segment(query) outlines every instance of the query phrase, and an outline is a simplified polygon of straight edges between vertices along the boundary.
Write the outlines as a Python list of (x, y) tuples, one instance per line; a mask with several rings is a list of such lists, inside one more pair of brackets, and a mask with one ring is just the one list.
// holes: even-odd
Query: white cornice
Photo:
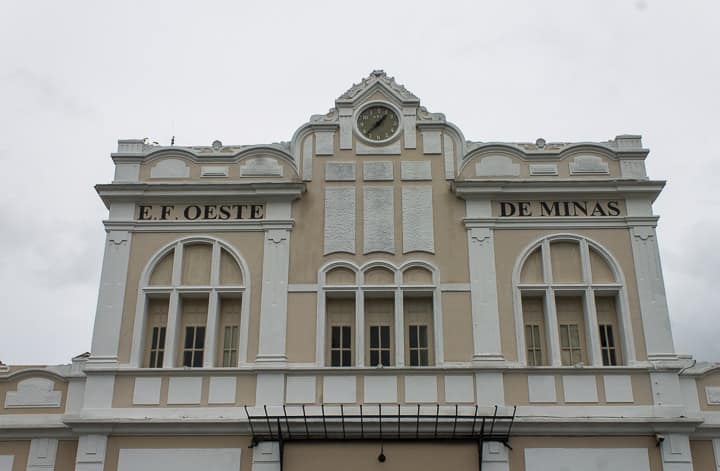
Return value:
[(512, 196), (530, 197), (534, 196), (545, 197), (549, 195), (556, 197), (570, 197), (576, 195), (586, 197), (596, 196), (600, 197), (615, 196), (646, 196), (654, 201), (660, 193), (665, 185), (665, 181), (654, 180), (650, 181), (611, 179), (577, 179), (547, 180), (518, 179), (512, 180), (474, 180), (454, 181), (451, 185), (451, 190), (459, 197), (465, 199), (482, 198), (486, 199), (499, 197), (506, 198)]
[(236, 201), (240, 199), (253, 200), (293, 200), (299, 198), (306, 188), (305, 184), (300, 182), (250, 183), (226, 182), (201, 183), (188, 182), (184, 183), (127, 183), (99, 184), (94, 187), (108, 209), (111, 202), (122, 201), (147, 202), (179, 202), (185, 200), (195, 202), (205, 198), (214, 201), (226, 200), (231, 201)]

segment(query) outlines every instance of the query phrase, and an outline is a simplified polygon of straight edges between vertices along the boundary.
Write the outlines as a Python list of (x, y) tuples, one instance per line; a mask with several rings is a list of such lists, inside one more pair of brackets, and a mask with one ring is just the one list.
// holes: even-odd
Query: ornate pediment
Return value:
[(364, 97), (379, 89), (383, 90), (387, 93), (396, 98), (400, 103), (408, 105), (416, 105), (420, 102), (419, 98), (412, 93), (403, 86), (395, 81), (394, 77), (390, 77), (382, 70), (374, 70), (369, 76), (363, 79), (359, 83), (355, 84), (336, 100), (336, 105), (351, 105), (359, 101)]

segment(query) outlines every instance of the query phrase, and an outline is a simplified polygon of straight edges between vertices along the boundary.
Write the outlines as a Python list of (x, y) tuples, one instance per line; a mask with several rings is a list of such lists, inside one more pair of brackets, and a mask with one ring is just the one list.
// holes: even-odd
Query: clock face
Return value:
[(379, 105), (375, 105), (367, 108), (360, 113), (357, 124), (359, 131), (368, 139), (375, 141), (384, 141), (394, 136), (398, 129), (399, 123), (398, 115), (391, 109), (385, 106)]

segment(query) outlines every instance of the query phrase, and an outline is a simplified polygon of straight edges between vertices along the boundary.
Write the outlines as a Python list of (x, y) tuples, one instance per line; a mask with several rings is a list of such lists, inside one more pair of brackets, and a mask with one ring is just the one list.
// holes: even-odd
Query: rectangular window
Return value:
[(351, 366), (352, 352), (352, 338), (351, 334), (352, 330), (350, 326), (340, 326), (336, 325), (331, 327), (331, 366), (336, 367), (347, 367)]
[(582, 362), (582, 354), (580, 342), (580, 330), (578, 324), (559, 324), (561, 351), (561, 359), (562, 365), (574, 365)]
[(409, 325), (409, 344), (410, 366), (429, 366), (429, 361), (428, 330), (428, 325)]
[(165, 344), (166, 329), (165, 325), (160, 327), (153, 327), (152, 329), (150, 350), (149, 367), (152, 368), (162, 368), (163, 364)]
[(543, 366), (541, 339), (541, 333), (540, 325), (536, 324), (525, 324), (525, 339), (527, 350), (527, 362), (528, 366)]
[(183, 353), (183, 366), (190, 367), (202, 367), (203, 365), (204, 344), (205, 338), (205, 326), (186, 326), (185, 331), (185, 337)]
[(600, 336), (601, 350), (603, 365), (608, 366), (614, 366), (618, 365), (613, 328), (611, 324), (599, 324)]
[(225, 326), (224, 331), (223, 339), (222, 362), (222, 367), (236, 367), (237, 365), (238, 343), (239, 327), (235, 325)]
[(372, 325), (370, 328), (370, 346), (369, 350), (370, 354), (370, 366), (390, 366), (390, 326), (386, 325)]

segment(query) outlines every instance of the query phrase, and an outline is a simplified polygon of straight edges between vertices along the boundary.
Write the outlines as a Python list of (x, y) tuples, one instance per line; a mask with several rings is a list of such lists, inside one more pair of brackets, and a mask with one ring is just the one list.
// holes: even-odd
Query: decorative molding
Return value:
[(569, 165), (571, 175), (594, 174), (609, 174), (609, 170), (608, 163), (601, 157), (593, 155), (579, 155), (574, 158)]
[(454, 140), (446, 133), (443, 140), (443, 153), (444, 157), (445, 177), (447, 179), (455, 179), (455, 163)]
[(355, 242), (356, 236), (355, 232), (356, 208), (356, 189), (353, 185), (352, 187), (326, 187), (325, 192), (324, 248), (324, 254), (339, 252), (355, 253)]
[(325, 181), (354, 181), (356, 178), (355, 174), (356, 168), (355, 162), (326, 162), (325, 171)]
[(260, 373), (257, 375), (256, 386), (256, 397), (255, 402), (257, 406), (270, 405), (283, 405), (285, 398), (285, 375), (282, 373)]
[(405, 403), (438, 403), (438, 391), (437, 376), (431, 375), (405, 375)]
[(558, 168), (557, 164), (529, 164), (529, 172), (531, 176), (554, 176), (558, 175)]
[(604, 375), (603, 379), (605, 395), (605, 399), (607, 403), (618, 403), (622, 402), (627, 403), (633, 403), (634, 399), (631, 378), (629, 375)]
[(475, 395), (472, 375), (445, 375), (444, 379), (445, 391), (445, 401), (449, 403), (471, 403), (475, 402)]
[(162, 378), (158, 377), (136, 377), (134, 382), (133, 399), (133, 405), (159, 405), (160, 403), (161, 388)]
[(113, 230), (108, 233), (107, 239), (109, 243), (111, 243), (117, 246), (127, 243), (130, 237), (129, 231), (121, 231)]
[(89, 471), (103, 471), (105, 462), (107, 442), (107, 436), (103, 435), (96, 435), (82, 435), (79, 437), (76, 457), (76, 470)]
[(432, 186), (402, 186), (402, 195), (403, 253), (415, 251), (420, 251), (434, 253), (434, 234), (433, 213), (432, 190)]
[(417, 180), (432, 180), (431, 161), (403, 161), (401, 164), (401, 179), (410, 181)]
[(306, 181), (311, 181), (313, 177), (313, 136), (309, 135), (304, 138), (302, 149), (302, 158), (303, 180)]
[(393, 172), (393, 161), (368, 161), (363, 163), (363, 177), (364, 181), (391, 181), (394, 179)]
[(442, 132), (438, 130), (422, 130), (421, 134), (423, 145), (423, 153), (427, 155), (428, 154), (442, 154)]
[(168, 394), (167, 401), (168, 405), (173, 404), (199, 404), (201, 400), (202, 377), (171, 377), (169, 380)]
[(708, 404), (713, 405), (720, 405), (720, 387), (706, 387), (705, 390), (707, 401)]
[(201, 177), (227, 177), (229, 174), (229, 166), (201, 166)]
[(620, 166), (621, 176), (625, 178), (644, 179), (648, 178), (646, 170), (645, 163), (643, 160), (631, 160), (622, 159), (620, 162)]
[(383, 70), (374, 70), (369, 76), (361, 80), (358, 84), (354, 84), (343, 94), (335, 101), (340, 102), (351, 102), (359, 97), (376, 85), (380, 85), (385, 89), (389, 91), (403, 101), (415, 102), (419, 102), (419, 98), (406, 89), (403, 85), (398, 84), (393, 77), (388, 76)]
[(520, 165), (514, 162), (513, 158), (501, 155), (490, 155), (481, 159), (475, 166), (476, 176), (511, 176), (515, 177), (520, 176)]
[(469, 232), (470, 232), (470, 236), (471, 242), (477, 244), (481, 246), (492, 239), (492, 230), (489, 228), (471, 228)]
[(150, 169), (150, 178), (163, 178), (167, 179), (176, 178), (189, 178), (190, 174), (189, 166), (183, 160), (179, 159), (168, 158), (159, 161)]
[[(150, 469), (157, 471), (193, 471), (201, 469), (216, 471), (236, 471), (240, 469), (242, 449), (238, 448), (121, 448), (118, 453), (117, 471), (134, 471)], [(76, 468), (80, 470), (85, 468)]]
[(402, 112), (402, 119), (404, 143), (405, 149), (415, 149), (417, 144), (416, 131), (417, 107), (414, 106), (410, 107), (403, 107)]
[(272, 243), (278, 244), (288, 239), (288, 231), (284, 229), (270, 229), (266, 231), (266, 236), (267, 240), (274, 242)]
[(598, 471), (617, 470), (650, 471), (648, 448), (526, 448), (524, 458), (526, 471), (569, 470)]
[(312, 404), (316, 402), (316, 392), (317, 376), (287, 376), (286, 383), (286, 403), (291, 404)]
[(398, 391), (397, 376), (363, 376), (364, 392), (364, 402), (372, 404), (389, 403), (398, 403)]
[(209, 382), (209, 387), (208, 404), (235, 404), (236, 400), (236, 396), (237, 380), (235, 376), (221, 376), (217, 377), (210, 377)]
[(557, 402), (555, 375), (528, 375), (527, 378), (528, 383), (529, 403), (553, 403)]
[(398, 139), (386, 145), (378, 146), (374, 146), (366, 144), (360, 141), (356, 142), (356, 155), (401, 155), (401, 143), (399, 139)]
[(326, 156), (334, 154), (334, 139), (335, 131), (315, 131), (315, 154), (319, 156)]
[(357, 391), (356, 393), (357, 381), (356, 376), (325, 376), (323, 379), (323, 395), (322, 402), (327, 404), (348, 403), (355, 403), (357, 399)]
[(595, 376), (587, 375), (563, 375), (562, 380), (565, 403), (597, 403), (598, 400), (596, 380)]
[(30, 378), (18, 382), (16, 391), (7, 391), (5, 399), (5, 408), (33, 408), (38, 407), (49, 408), (60, 407), (62, 399), (62, 392), (54, 390), (55, 383), (51, 380), (43, 378)]
[(247, 160), (246, 163), (240, 166), (240, 177), (279, 177), (283, 176), (283, 168), (274, 158), (268, 157), (256, 157)]
[(382, 252), (395, 253), (394, 205), (394, 196), (392, 187), (384, 186), (364, 186), (363, 190), (364, 200), (364, 210), (363, 217), (364, 225), (363, 229), (364, 241), (364, 254), (375, 252)]

